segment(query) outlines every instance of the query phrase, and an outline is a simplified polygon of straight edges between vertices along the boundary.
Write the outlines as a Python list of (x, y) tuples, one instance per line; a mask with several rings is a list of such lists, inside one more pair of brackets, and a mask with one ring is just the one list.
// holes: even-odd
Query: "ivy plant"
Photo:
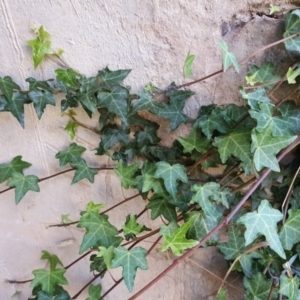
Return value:
[[(293, 10), (286, 15), (284, 38), (263, 48), (239, 62), (224, 41), (218, 42), (223, 54), (223, 68), (203, 78), (180, 85), (173, 83), (164, 90), (149, 84), (137, 94), (133, 94), (128, 86), (123, 86), (123, 80), (130, 74), (130, 70), (112, 70), (105, 68), (90, 78), (70, 68), (55, 70), (56, 79), (43, 81), (28, 77), (28, 91), (23, 91), (9, 75), (0, 79), (0, 111), (10, 111), (24, 128), (24, 105), (33, 105), (38, 117), (42, 118), (47, 105), (55, 105), (55, 94), (62, 94), (61, 110), (70, 117), (65, 129), (73, 140), (79, 126), (94, 131), (99, 137), (99, 143), (95, 151), (95, 156), (108, 156), (115, 167), (114, 171), (124, 189), (135, 189), (137, 194), (103, 211), (103, 204), (89, 202), (76, 221), (71, 221), (67, 215), (62, 215), (62, 223), (53, 225), (57, 227), (76, 226), (85, 230), (78, 252), (81, 256), (74, 263), (89, 255), (90, 259), (90, 269), (94, 274), (93, 280), (82, 285), (88, 289), (89, 299), (102, 299), (118, 284), (123, 280), (129, 291), (133, 291), (137, 270), (148, 270), (147, 255), (157, 247), (159, 252), (170, 251), (178, 258), (162, 273), (129, 299), (135, 299), (182, 261), (202, 247), (217, 247), (230, 265), (229, 272), (234, 271), (242, 273), (246, 299), (299, 299), (300, 199), (300, 162), (297, 153), (300, 140), (300, 108), (295, 99), (299, 91), (297, 78), (300, 73), (300, 67), (297, 63), (289, 67), (283, 76), (277, 73), (271, 62), (265, 62), (258, 66), (252, 65), (240, 90), (244, 105), (218, 106), (214, 104), (202, 106), (196, 119), (191, 121), (183, 110), (186, 100), (195, 94), (188, 87), (223, 72), (238, 72), (243, 62), (247, 61), (258, 52), (284, 43), (286, 50), (300, 53), (300, 10)], [(109, 168), (92, 166), (81, 156), (87, 149), (71, 141), (68, 147), (59, 151), (55, 156), (61, 168), (69, 164), (70, 168), (46, 178), (23, 174), (24, 170), (32, 164), (23, 160), (21, 155), (0, 163), (0, 182), (9, 186), (1, 194), (14, 188), (16, 205), (28, 193), (41, 191), (40, 182), (69, 172), (73, 174), (72, 185), (84, 179), (93, 183), (98, 173)], [(33, 270), (33, 278), (28, 280), (32, 289), (32, 299), (76, 299), (83, 289), (71, 296), (67, 291), (65, 274), (73, 263), (66, 267), (55, 254), (51, 254), (45, 250), (40, 258), (49, 261), (49, 268)], [(185, 123), (191, 122), (191, 131), (188, 137), (178, 136), (171, 147), (163, 146), (157, 132), (161, 124), (145, 118), (144, 110), (168, 121), (171, 132)], [(121, 228), (114, 227), (106, 213), (112, 209), (117, 209), (137, 197), (144, 198), (145, 208), (140, 214), (129, 213)], [(50, 35), (41, 27), (37, 32), (37, 39), (27, 42), (33, 50), (33, 65), (37, 67), (45, 55), (50, 53)], [(122, 277), (110, 288), (94, 282), (113, 268), (122, 268)], [(90, 128), (77, 119), (76, 110), (82, 110), (91, 118), (98, 116), (98, 128)], [(146, 210), (150, 211), (152, 220), (162, 219), (161, 227), (148, 228), (138, 219)], [(188, 53), (184, 67), (185, 77), (191, 77), (194, 55)], [(138, 244), (148, 237), (157, 235), (156, 241), (147, 249)], [(219, 230), (227, 229), (227, 241), (219, 241)], [(217, 298), (226, 299), (226, 290), (221, 284)], [(290, 92), (284, 95), (278, 92), (284, 84), (290, 86)], [(286, 165), (280, 162), (288, 154), (293, 156)], [(222, 172), (217, 176), (209, 171), (216, 167)], [(164, 95), (166, 102), (158, 102), (156, 95)], [(160, 240), (162, 246), (156, 246)]]

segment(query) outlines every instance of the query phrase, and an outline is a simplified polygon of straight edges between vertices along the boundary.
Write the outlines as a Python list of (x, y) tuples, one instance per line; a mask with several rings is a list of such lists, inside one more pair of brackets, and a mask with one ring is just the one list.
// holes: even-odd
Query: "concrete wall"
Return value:
[[(63, 48), (65, 52), (62, 57), (66, 63), (85, 75), (92, 75), (106, 66), (112, 69), (125, 68), (134, 69), (126, 81), (136, 91), (148, 82), (163, 87), (173, 81), (183, 84), (182, 69), (184, 60), (189, 50), (196, 56), (193, 78), (198, 78), (221, 68), (221, 53), (215, 43), (224, 38), (240, 59), (261, 46), (280, 38), (282, 23), (278, 20), (255, 16), (257, 11), (268, 11), (268, 2), (256, 0), (230, 0), (224, 1), (212, 0), (192, 1), (176, 0), (127, 1), (113, 0), (60, 1), (56, 0), (0, 0), (0, 34), (1, 38), (0, 55), (0, 76), (10, 75), (22, 88), (26, 89), (25, 79), (30, 76), (44, 80), (52, 77), (56, 68), (60, 67), (59, 62), (47, 59), (35, 71), (26, 41), (35, 37), (30, 27), (43, 25), (52, 35), (53, 49)], [(76, 259), (83, 232), (75, 227), (47, 229), (48, 224), (59, 223), (61, 214), (70, 213), (70, 218), (76, 220), (88, 201), (103, 202), (108, 207), (137, 192), (122, 189), (118, 179), (112, 172), (107, 171), (97, 174), (94, 186), (86, 180), (70, 187), (72, 173), (40, 183), (41, 193), (29, 192), (17, 207), (14, 203), (14, 192), (10, 191), (0, 195), (1, 204), (0, 217), (0, 299), (8, 299), (17, 291), (22, 291), (19, 300), (29, 296), (27, 285), (10, 285), (3, 283), (5, 279), (26, 279), (32, 277), (31, 270), (46, 266), (39, 258), (42, 249), (55, 253), (61, 258), (65, 265)], [(9, 113), (0, 112), (0, 163), (8, 162), (16, 155), (23, 155), (24, 160), (33, 164), (25, 173), (45, 177), (60, 171), (58, 162), (54, 157), (57, 152), (67, 147), (71, 141), (63, 129), (68, 119), (60, 116), (59, 106), (47, 108), (41, 120), (38, 120), (32, 107), (26, 107), (25, 130), (21, 128), (16, 119)], [(200, 250), (194, 260), (179, 267), (140, 299), (203, 299), (217, 290), (220, 282), (217, 276), (222, 277), (226, 271), (226, 263), (222, 261), (217, 251)], [(198, 108), (203, 104), (214, 103), (226, 104), (232, 102), (241, 103), (236, 89), (243, 79), (232, 72), (193, 87), (197, 95), (187, 103), (186, 112), (192, 117), (196, 116)], [(87, 268), (88, 260), (83, 261), (66, 272), (72, 286), (68, 289), (73, 296), (92, 276)], [(137, 291), (169, 263), (164, 254), (154, 253), (148, 258), (151, 268), (149, 272), (138, 271)], [(112, 222), (121, 227), (129, 210), (138, 213), (142, 207), (142, 201), (138, 199), (125, 205), (119, 215), (111, 214)], [(99, 144), (99, 138), (91, 132), (79, 129), (75, 141), (92, 150)], [(129, 296), (122, 283), (107, 299), (125, 299)], [(106, 159), (95, 157), (91, 151), (84, 156), (94, 166), (112, 163)], [(92, 125), (98, 120), (89, 120), (79, 112), (78, 118)], [(112, 281), (108, 275), (103, 284), (104, 290), (108, 289)], [(271, 1), (280, 4), (284, 8), (291, 8), (287, 1)], [(273, 52), (268, 52), (266, 57), (272, 60), (274, 56)], [(149, 224), (148, 214), (140, 219)], [(207, 273), (204, 268), (209, 268), (216, 276)], [(0, 184), (0, 190), (4, 190), (7, 186)], [(237, 291), (233, 290), (232, 294), (239, 298)], [(247, 65), (241, 70), (244, 75)], [(77, 299), (85, 299), (83, 294)], [(261, 60), (260, 56), (255, 61)]]

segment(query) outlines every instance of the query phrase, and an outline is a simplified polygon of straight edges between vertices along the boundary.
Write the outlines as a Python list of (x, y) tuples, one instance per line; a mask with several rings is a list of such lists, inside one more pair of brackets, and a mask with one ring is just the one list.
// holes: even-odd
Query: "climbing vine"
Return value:
[[(238, 72), (241, 64), (259, 52), (283, 43), (287, 51), (300, 52), (300, 9), (287, 13), (283, 39), (260, 49), (251, 56), (238, 62), (234, 54), (230, 52), (224, 40), (218, 44), (223, 54), (223, 69), (198, 80), (180, 85), (173, 83), (164, 90), (149, 84), (138, 94), (131, 93), (130, 88), (121, 84), (131, 70), (112, 70), (105, 68), (92, 77), (87, 77), (71, 68), (57, 69), (55, 80), (42, 81), (32, 78), (26, 79), (29, 87), (25, 92), (8, 76), (0, 78), (0, 111), (10, 111), (24, 128), (24, 105), (33, 105), (38, 117), (41, 118), (47, 105), (56, 105), (55, 94), (62, 94), (61, 109), (70, 118), (65, 127), (72, 141), (79, 126), (94, 131), (99, 139), (99, 145), (95, 151), (96, 156), (109, 156), (113, 167), (103, 166), (91, 167), (82, 156), (86, 148), (71, 141), (70, 145), (55, 155), (61, 168), (69, 167), (46, 178), (39, 178), (34, 175), (24, 175), (23, 171), (32, 165), (18, 156), (0, 164), (0, 183), (5, 182), (8, 187), (0, 195), (14, 188), (16, 205), (20, 202), (27, 192), (40, 192), (40, 182), (69, 172), (73, 174), (72, 185), (84, 179), (93, 182), (98, 173), (111, 168), (119, 178), (123, 189), (136, 189), (136, 194), (105, 210), (102, 203), (89, 202), (76, 221), (69, 220), (68, 215), (62, 215), (62, 223), (53, 226), (76, 226), (85, 230), (79, 250), (80, 258), (66, 267), (56, 255), (44, 250), (40, 258), (49, 262), (47, 268), (33, 270), (33, 278), (28, 280), (32, 289), (32, 299), (76, 299), (84, 289), (88, 289), (90, 299), (102, 299), (123, 281), (129, 291), (133, 290), (137, 269), (148, 270), (147, 255), (162, 242), (159, 252), (170, 251), (177, 257), (170, 266), (130, 299), (135, 299), (180, 263), (200, 248), (216, 246), (230, 264), (230, 268), (223, 282), (232, 270), (244, 275), (245, 299), (299, 299), (300, 194), (299, 157), (297, 153), (300, 140), (300, 108), (296, 100), (300, 90), (296, 78), (300, 75), (300, 68), (297, 63), (289, 67), (284, 76), (276, 74), (274, 66), (268, 61), (259, 66), (252, 66), (240, 91), (245, 104), (241, 107), (233, 104), (225, 106), (210, 105), (201, 107), (197, 118), (191, 122), (183, 110), (185, 101), (194, 94), (187, 87), (223, 72)], [(65, 274), (73, 264), (86, 256), (90, 256), (90, 269), (95, 275), (90, 282), (84, 284), (76, 295), (70, 295), (64, 287), (68, 283)], [(192, 129), (188, 137), (178, 137), (171, 147), (163, 146), (157, 132), (160, 126), (157, 122), (148, 120), (142, 110), (168, 120), (171, 131), (190, 121)], [(28, 42), (33, 51), (33, 60), (35, 69), (46, 55), (61, 55), (61, 50), (54, 52), (51, 48), (50, 35), (41, 27), (37, 32), (37, 38)], [(116, 228), (110, 221), (107, 213), (138, 197), (146, 204), (144, 210), (138, 215), (129, 212), (122, 228)], [(113, 268), (122, 268), (122, 277), (110, 288), (93, 283)], [(100, 115), (97, 128), (92, 128), (79, 121), (75, 112), (83, 109), (90, 118)], [(163, 224), (156, 228), (147, 228), (138, 218), (147, 210), (151, 211), (151, 220), (161, 218)], [(184, 77), (191, 77), (193, 61), (195, 57), (189, 53), (184, 66)], [(156, 236), (156, 240), (147, 250), (138, 244), (150, 236)], [(219, 230), (227, 228), (228, 242), (218, 241)], [(278, 92), (286, 83), (291, 86), (290, 91), (279, 99)], [(218, 293), (218, 299), (226, 299), (226, 290), (222, 283)], [(216, 177), (210, 171), (213, 167), (223, 171)], [(282, 164), (282, 160), (288, 153), (291, 157), (288, 163)], [(158, 97), (164, 97), (164, 102), (158, 101)]]

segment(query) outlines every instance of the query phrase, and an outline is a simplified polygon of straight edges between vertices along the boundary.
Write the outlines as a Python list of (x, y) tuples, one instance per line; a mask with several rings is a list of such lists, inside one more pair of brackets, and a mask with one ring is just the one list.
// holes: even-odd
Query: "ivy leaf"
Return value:
[(278, 6), (271, 4), (270, 5), (270, 10), (269, 14), (271, 15), (275, 13), (276, 12), (280, 12), (280, 8)]
[(19, 122), (24, 129), (24, 105), (29, 102), (28, 96), (19, 92), (17, 92), (13, 94), (11, 101), (7, 102), (5, 109), (6, 111), (10, 111), (13, 115)]
[[(41, 286), (34, 288), (32, 293), (38, 296), (34, 299), (41, 300), (69, 300), (71, 299), (69, 293), (62, 288), (61, 286), (57, 285), (54, 290), (54, 293), (52, 294), (51, 295), (41, 290)], [(39, 290), (39, 291), (36, 290), (40, 289)], [(34, 292), (37, 291), (37, 293)], [(31, 297), (30, 300), (32, 299)]]
[(290, 130), (294, 129), (292, 130), (293, 134), (297, 134), (300, 129), (300, 110), (298, 106), (296, 106), (295, 102), (291, 100), (287, 101), (286, 101), (279, 106), (278, 109), (281, 113), (283, 118), (288, 121), (289, 124), (291, 124), (290, 126)]
[(43, 291), (51, 295), (54, 291), (56, 286), (59, 285), (67, 285), (68, 283), (67, 279), (65, 278), (64, 274), (67, 270), (60, 268), (52, 270), (49, 271), (44, 269), (38, 269), (33, 271), (34, 278), (30, 285), (30, 287), (35, 287), (41, 285)]
[(126, 126), (128, 125), (127, 116), (127, 101), (129, 94), (128, 90), (126, 88), (119, 86), (114, 86), (111, 91), (107, 91), (99, 92), (97, 96), (98, 100), (98, 106), (102, 106), (106, 107), (109, 111), (114, 113), (118, 116), (119, 116), (122, 121)]
[[(30, 77), (25, 80), (25, 81), (29, 83), (29, 89), (30, 91), (39, 90), (47, 91), (52, 92), (53, 90), (53, 89), (49, 84), (47, 81), (39, 81), (34, 78)], [(47, 80), (50, 81), (52, 80)]]
[(132, 115), (138, 112), (138, 111), (145, 110), (149, 111), (155, 114), (159, 114), (157, 113), (164, 107), (163, 104), (153, 100), (153, 98), (151, 94), (147, 92), (142, 92), (140, 95), (138, 100), (133, 104), (132, 109), (130, 113), (130, 115)]
[[(200, 240), (216, 227), (218, 224), (216, 220), (208, 216), (206, 216), (203, 212), (199, 212), (193, 211), (191, 212), (186, 214), (186, 218), (184, 219), (191, 220), (191, 225), (187, 232), (186, 237), (189, 239), (196, 240)], [(218, 235), (217, 233), (211, 237), (205, 244), (205, 245), (213, 243), (216, 243), (218, 240)]]
[(69, 145), (69, 146), (66, 150), (58, 152), (55, 156), (55, 158), (59, 159), (60, 165), (60, 167), (62, 167), (66, 165), (67, 163), (71, 163), (72, 164), (77, 162), (81, 160), (81, 154), (87, 149), (74, 143), (73, 143)]
[(175, 206), (169, 203), (167, 198), (154, 194), (156, 195), (152, 196), (149, 202), (146, 207), (147, 209), (151, 209), (151, 220), (155, 219), (161, 215), (167, 220), (170, 222), (174, 221), (175, 223), (177, 219), (176, 211), (175, 210)]
[(61, 217), (61, 223), (63, 224), (67, 224), (73, 222), (69, 217), (70, 214), (62, 214)]
[(128, 74), (132, 71), (128, 69), (112, 71), (107, 68), (104, 69), (98, 72), (98, 77), (100, 77), (102, 81), (101, 83), (104, 87), (106, 89), (112, 89), (115, 85), (119, 85), (128, 75)]
[(55, 100), (52, 92), (47, 91), (41, 92), (43, 91), (34, 90), (36, 91), (30, 91), (28, 95), (30, 100), (33, 102), (38, 118), (40, 119), (42, 115), (47, 104), (55, 106)]
[(20, 173), (13, 173), (10, 180), (7, 182), (7, 186), (14, 187), (15, 189), (15, 202), (17, 205), (20, 201), (25, 195), (29, 190), (37, 192), (41, 191), (40, 190), (38, 183), (39, 178), (36, 176), (32, 175), (28, 175), (26, 176)]
[(236, 259), (239, 255), (243, 253), (245, 249), (245, 240), (241, 233), (240, 229), (239, 228), (235, 226), (231, 226), (228, 230), (229, 242), (219, 243), (217, 246), (224, 255), (225, 260), (232, 260)]
[(186, 238), (186, 234), (192, 224), (192, 221), (188, 221), (180, 226), (171, 236), (165, 235), (163, 236), (164, 240), (163, 246), (158, 250), (161, 251), (165, 251), (169, 248), (171, 249), (173, 253), (177, 256), (181, 256), (183, 254), (183, 250), (192, 248), (197, 245), (200, 242), (198, 241)]
[(220, 154), (220, 157), (223, 164), (227, 161), (228, 158), (232, 155), (239, 159), (246, 164), (251, 164), (251, 150), (250, 146), (251, 138), (250, 131), (247, 129), (238, 129), (225, 136), (220, 136), (215, 138), (215, 143), (214, 141), (213, 146), (217, 147)]
[(51, 48), (51, 41), (49, 40), (50, 34), (46, 31), (44, 29), (42, 25), (38, 30), (37, 33), (38, 35), (36, 39), (27, 41), (27, 43), (32, 49), (32, 53), (34, 64), (34, 68), (36, 69), (43, 59), (47, 54), (53, 54), (53, 50)]
[(126, 285), (129, 291), (132, 292), (134, 284), (137, 268), (144, 270), (148, 270), (148, 264), (146, 258), (147, 250), (141, 247), (136, 247), (130, 250), (128, 250), (120, 245), (119, 247), (114, 250), (115, 256), (112, 262), (112, 268), (123, 267), (122, 275), (124, 279)]
[(98, 170), (97, 169), (88, 167), (86, 162), (84, 159), (80, 159), (80, 160), (74, 163), (73, 161), (72, 165), (75, 169), (76, 167), (76, 170), (71, 184), (74, 184), (81, 180), (85, 178), (89, 180), (92, 184), (94, 181), (94, 177), (98, 172)]
[(0, 76), (0, 90), (1, 90), (3, 94), (9, 102), (12, 100), (12, 96), (13, 96), (15, 90), (21, 90), (21, 88), (14, 82), (13, 82), (11, 77), (10, 76), (6, 76), (2, 78)]
[(258, 236), (260, 234), (264, 235), (272, 250), (274, 250), (277, 254), (283, 258), (287, 258), (286, 257), (277, 232), (277, 224), (283, 217), (282, 213), (278, 210), (272, 208), (268, 200), (262, 200), (258, 208), (258, 211), (247, 213), (238, 219), (238, 223), (244, 224), (246, 227), (245, 238), (246, 242), (246, 246), (252, 243)]
[(135, 136), (139, 146), (142, 147), (147, 144), (158, 144), (160, 141), (160, 137), (159, 139), (156, 133), (159, 127), (159, 125), (155, 123), (152, 123), (148, 122), (151, 123), (143, 126), (143, 130), (138, 131), (133, 135)]
[(78, 126), (78, 123), (73, 121), (69, 121), (67, 125), (65, 126), (64, 130), (66, 130), (71, 140), (73, 140), (75, 136), (75, 131)]
[(201, 131), (195, 128), (193, 128), (188, 138), (186, 138), (178, 137), (177, 139), (181, 144), (184, 148), (183, 152), (185, 153), (189, 153), (193, 151), (194, 149), (200, 153), (205, 153), (208, 149), (210, 142), (208, 139), (201, 136)]
[(184, 77), (187, 77), (188, 78), (192, 76), (192, 66), (195, 59), (195, 55), (190, 54), (190, 52), (188, 52), (188, 54), (185, 60), (183, 72), (184, 73)]
[(62, 70), (64, 69), (56, 69), (55, 72), (57, 80), (61, 81), (62, 82), (66, 85), (72, 88), (78, 88), (79, 84), (79, 80), (82, 76), (78, 73), (76, 72), (72, 69)]
[(164, 181), (165, 187), (172, 197), (175, 198), (177, 193), (177, 181), (188, 182), (188, 180), (185, 167), (183, 165), (179, 164), (170, 165), (169, 163), (165, 162), (157, 162), (156, 165), (156, 171), (154, 175), (155, 178), (162, 178)]
[(89, 287), (89, 291), (88, 289), (89, 297), (85, 299), (88, 300), (99, 300), (101, 298), (101, 294), (102, 288), (101, 284), (96, 285), (90, 284)]
[(226, 300), (227, 290), (226, 290), (222, 288), (217, 294), (217, 299), (220, 300)]
[(287, 72), (286, 77), (289, 84), (296, 84), (296, 77), (300, 75), (300, 69), (298, 65), (298, 68), (294, 70), (290, 67)]
[(114, 251), (115, 247), (113, 246), (109, 246), (108, 248), (101, 246), (99, 248), (99, 253), (98, 251), (97, 257), (103, 257), (104, 262), (107, 268), (107, 269), (111, 269), (111, 264), (112, 260), (114, 257)]
[(281, 171), (275, 155), (282, 149), (286, 147), (292, 143), (298, 136), (284, 136), (276, 137), (272, 136), (271, 130), (268, 127), (261, 132), (258, 132), (254, 129), (251, 135), (252, 139), (252, 152), (254, 152), (254, 156), (253, 160), (255, 165), (256, 170), (259, 171), (264, 167), (270, 168), (272, 170), (277, 172)]
[(86, 206), (86, 211), (87, 213), (92, 212), (94, 212), (99, 213), (99, 212), (105, 205), (102, 203), (96, 204), (92, 201), (90, 201)]
[(59, 265), (63, 267), (63, 265), (61, 261), (58, 257), (57, 255), (51, 255), (48, 251), (44, 250), (43, 249), (41, 259), (46, 260), (48, 260), (50, 264), (50, 270), (53, 271), (55, 270), (57, 265)]
[(96, 256), (98, 255), (94, 254), (90, 256), (90, 262), (91, 260), (90, 267), (90, 271), (98, 271), (96, 272), (101, 273), (101, 278), (103, 278), (107, 270), (107, 268), (104, 261), (103, 257), (98, 257)]
[(108, 220), (108, 215), (100, 215), (92, 210), (91, 212), (83, 214), (80, 219), (77, 227), (86, 229), (86, 232), (81, 243), (79, 252), (80, 254), (92, 247), (96, 247), (103, 246), (107, 248), (110, 246), (117, 246), (121, 243), (122, 239), (121, 237), (117, 237), (118, 231)]
[(230, 66), (233, 66), (235, 69), (237, 73), (239, 73), (239, 69), (238, 62), (235, 55), (231, 52), (228, 51), (228, 47), (225, 41), (221, 40), (223, 41), (221, 41), (217, 43), (220, 48), (221, 48), (223, 55), (223, 68), (225, 72)]
[[(245, 300), (254, 300), (252, 299), (260, 300), (264, 300), (268, 298), (272, 284), (272, 280), (267, 280), (263, 274), (262, 273), (258, 273), (258, 274), (254, 276), (250, 279), (246, 277), (244, 277), (244, 281), (243, 279), (245, 290), (246, 288), (246, 295)], [(273, 295), (274, 298), (276, 293), (276, 292), (274, 290)]]
[(136, 236), (137, 235), (144, 231), (151, 231), (151, 229), (150, 229), (145, 226), (138, 223), (137, 222), (137, 216), (135, 215), (129, 215), (126, 217), (126, 221), (125, 224), (122, 228), (124, 232), (125, 238), (127, 240), (135, 238)]
[(114, 169), (115, 173), (120, 177), (122, 186), (126, 189), (131, 188), (129, 187), (134, 187), (138, 184), (136, 178), (134, 178), (134, 176), (136, 172), (139, 168), (140, 163), (136, 163), (129, 166), (125, 166), (123, 160), (120, 160), (118, 164), (117, 168)]
[(242, 89), (240, 90), (242, 97), (246, 100), (247, 100), (248, 105), (253, 109), (258, 111), (260, 108), (259, 104), (262, 103), (267, 103), (272, 104), (266, 93), (266, 91), (264, 88), (260, 87), (248, 93), (244, 92), (246, 91)]
[(295, 300), (299, 299), (298, 296), (299, 283), (300, 283), (299, 277), (296, 274), (293, 278), (292, 276), (291, 278), (286, 275), (281, 275), (280, 278), (280, 286), (279, 293), (287, 297), (288, 297), (289, 300)]
[(298, 243), (300, 240), (300, 210), (298, 209), (291, 209), (287, 212), (289, 213), (289, 217), (288, 218), (285, 222), (280, 231), (279, 236), (283, 246), (285, 250), (291, 250), (294, 244)]
[[(285, 27), (284, 38), (286, 38), (294, 34), (297, 34), (300, 30), (300, 10), (298, 9), (296, 10), (291, 11), (293, 12), (288, 13), (285, 19)], [(295, 51), (300, 52), (300, 37), (298, 36), (288, 40), (284, 41), (285, 46), (288, 51)]]
[(160, 229), (159, 234), (161, 236), (165, 235), (170, 236), (172, 236), (174, 233), (179, 227), (179, 225), (175, 222), (173, 221), (171, 222), (167, 225), (160, 225)]
[(23, 170), (31, 166), (32, 164), (25, 161), (22, 161), (22, 156), (15, 156), (10, 163), (8, 163), (0, 164), (0, 183), (4, 182), (4, 181), (13, 176), (14, 173), (18, 173), (23, 174)]

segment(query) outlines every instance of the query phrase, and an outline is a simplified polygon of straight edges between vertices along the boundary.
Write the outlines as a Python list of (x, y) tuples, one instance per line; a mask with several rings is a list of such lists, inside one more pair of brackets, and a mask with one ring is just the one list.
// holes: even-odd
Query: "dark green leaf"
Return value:
[(100, 113), (99, 122), (99, 130), (102, 130), (104, 127), (108, 122), (113, 123), (115, 115), (115, 114), (111, 112), (110, 113), (108, 109), (103, 107), (104, 108), (98, 108), (98, 112)]
[(58, 257), (57, 255), (51, 255), (48, 251), (44, 250), (42, 250), (42, 254), (41, 259), (46, 260), (50, 263), (50, 270), (53, 271), (55, 270), (57, 265), (64, 267), (61, 261)]
[(290, 129), (292, 132), (292, 134), (298, 134), (298, 133), (300, 130), (300, 108), (297, 106), (296, 105), (294, 101), (288, 100), (290, 101), (286, 101), (279, 106), (278, 109), (281, 113), (283, 118), (290, 124)]
[(108, 216), (104, 215), (100, 215), (93, 211), (92, 212), (86, 213), (82, 215), (77, 226), (77, 227), (86, 229), (86, 232), (83, 238), (82, 242), (80, 246), (80, 254), (92, 247), (96, 247), (103, 246), (107, 248), (110, 246), (117, 246), (121, 243), (122, 239), (121, 237), (117, 237), (118, 231), (108, 220)]
[(29, 84), (29, 89), (30, 91), (39, 90), (47, 91), (52, 92), (53, 90), (53, 88), (49, 85), (48, 81), (52, 81), (51, 80), (45, 81), (39, 81), (34, 78), (30, 77), (26, 79), (26, 82), (30, 83)]
[(139, 146), (142, 147), (147, 144), (158, 144), (160, 141), (160, 137), (159, 139), (156, 133), (159, 127), (159, 125), (155, 123), (150, 123), (150, 121), (148, 126), (148, 124), (144, 126), (142, 130), (136, 132), (135, 135), (136, 138)]
[(29, 190), (37, 192), (41, 191), (40, 190), (38, 183), (39, 178), (36, 176), (32, 175), (28, 175), (26, 176), (20, 173), (13, 173), (10, 180), (7, 182), (7, 186), (14, 187), (15, 189), (15, 201), (17, 205), (20, 201), (25, 195)]
[[(300, 10), (299, 9), (295, 10), (294, 10), (287, 14), (285, 21), (285, 31), (283, 36), (286, 38), (292, 35), (299, 33), (300, 29)], [(288, 51), (295, 51), (300, 52), (300, 37), (298, 36), (288, 40), (284, 41), (285, 46)]]
[(60, 165), (60, 167), (62, 167), (66, 165), (68, 163), (72, 164), (80, 161), (81, 159), (81, 154), (87, 149), (74, 143), (73, 143), (69, 145), (69, 146), (66, 150), (58, 152), (55, 156), (55, 158), (59, 159)]
[(115, 173), (120, 177), (122, 186), (127, 189), (131, 187), (135, 187), (137, 184), (136, 178), (134, 178), (134, 176), (136, 172), (139, 168), (140, 163), (136, 163), (134, 164), (129, 166), (125, 166), (123, 161), (121, 159), (118, 164), (118, 167), (114, 169)]
[(134, 284), (137, 268), (144, 270), (148, 270), (148, 266), (146, 258), (147, 250), (141, 247), (136, 247), (130, 250), (128, 250), (120, 245), (119, 247), (114, 250), (115, 254), (115, 257), (112, 262), (112, 268), (122, 267), (123, 269), (122, 275), (124, 279), (126, 285), (129, 291), (132, 292)]
[(72, 165), (76, 170), (71, 184), (74, 184), (81, 180), (85, 178), (89, 180), (92, 184), (94, 181), (94, 177), (98, 172), (98, 170), (93, 168), (88, 167), (86, 161), (83, 159), (78, 160), (80, 161), (72, 162)]
[(209, 140), (201, 135), (201, 131), (199, 129), (193, 128), (188, 138), (186, 138), (178, 137), (178, 140), (184, 148), (183, 152), (186, 153), (188, 153), (195, 149), (197, 151), (200, 153), (205, 153), (208, 149), (209, 143), (210, 145), (210, 140)]
[(21, 89), (15, 82), (13, 82), (11, 77), (10, 76), (6, 76), (2, 78), (0, 76), (0, 89), (3, 94), (9, 102), (13, 99), (12, 98), (14, 91), (18, 90), (22, 90)]
[(158, 113), (164, 106), (163, 104), (158, 102), (154, 100), (151, 94), (146, 92), (142, 92), (140, 95), (139, 99), (134, 103), (132, 107), (132, 112), (131, 110), (130, 114), (133, 115), (139, 111), (146, 110), (151, 112), (155, 114), (159, 114)]
[(104, 69), (98, 72), (98, 76), (100, 77), (102, 81), (101, 83), (105, 89), (112, 89), (115, 85), (119, 85), (128, 75), (128, 74), (132, 71), (128, 69), (112, 71), (107, 68)]
[(95, 254), (94, 254), (90, 256), (90, 262), (91, 260), (90, 267), (90, 272), (95, 271), (99, 273), (101, 273), (101, 279), (105, 275), (107, 268), (104, 261), (103, 257), (99, 257)]
[(52, 92), (46, 91), (42, 92), (42, 91), (35, 90), (28, 93), (29, 98), (34, 104), (35, 109), (38, 117), (40, 119), (42, 115), (47, 104), (55, 106), (55, 100)]

